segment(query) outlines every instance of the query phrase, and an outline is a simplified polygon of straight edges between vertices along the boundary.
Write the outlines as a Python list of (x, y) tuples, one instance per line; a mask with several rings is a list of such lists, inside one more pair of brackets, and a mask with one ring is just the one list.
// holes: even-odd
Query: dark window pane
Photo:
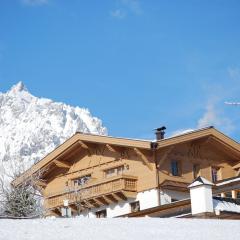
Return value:
[(214, 182), (218, 181), (218, 169), (214, 167), (212, 167), (212, 182)]
[(107, 217), (107, 213), (106, 210), (104, 210), (96, 212), (96, 218), (106, 218)]
[(177, 161), (172, 161), (171, 164), (171, 171), (173, 176), (179, 176), (180, 175), (179, 166), (179, 162)]
[(131, 212), (135, 212), (140, 211), (140, 205), (139, 201), (135, 201), (137, 202), (130, 203), (131, 208)]

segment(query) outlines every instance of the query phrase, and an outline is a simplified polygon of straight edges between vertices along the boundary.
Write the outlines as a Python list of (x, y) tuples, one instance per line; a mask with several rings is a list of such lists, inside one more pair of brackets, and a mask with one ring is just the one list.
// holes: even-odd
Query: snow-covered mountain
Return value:
[(21, 81), (18, 84), (13, 86), (10, 91), (4, 93), (0, 93), (0, 176), (8, 177), (20, 171), (22, 171), (28, 168), (70, 137), (77, 131), (105, 135), (107, 134), (107, 129), (102, 125), (102, 121), (91, 115), (88, 109), (77, 107), (73, 107), (59, 102), (55, 102), (49, 99), (36, 97), (30, 94)]

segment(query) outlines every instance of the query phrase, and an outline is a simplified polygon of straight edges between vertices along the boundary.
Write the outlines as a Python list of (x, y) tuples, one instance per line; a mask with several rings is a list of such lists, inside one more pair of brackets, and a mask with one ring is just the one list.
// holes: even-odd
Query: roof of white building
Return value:
[(224, 199), (218, 198), (213, 198), (213, 206), (215, 211), (219, 211), (221, 212), (225, 211), (230, 212), (240, 213), (240, 204), (239, 206), (236, 202), (232, 201), (228, 201)]
[(202, 185), (209, 185), (213, 186), (214, 184), (206, 179), (202, 177), (199, 176), (199, 177), (194, 180), (188, 187), (189, 188), (191, 188)]

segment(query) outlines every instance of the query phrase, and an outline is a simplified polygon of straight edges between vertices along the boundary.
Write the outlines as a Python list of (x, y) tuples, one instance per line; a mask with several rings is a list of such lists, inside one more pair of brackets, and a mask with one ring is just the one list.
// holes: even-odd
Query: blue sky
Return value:
[(152, 128), (166, 125), (168, 136), (180, 130), (197, 128), (212, 125), (240, 141), (239, 129), (240, 125), (240, 107), (228, 106), (223, 103), (227, 101), (240, 101), (240, 0), (188, 0), (184, 1), (174, 0), (84, 0), (0, 0), (0, 91), (5, 92), (15, 83), (22, 81), (33, 95), (46, 97), (72, 105), (89, 108), (93, 115), (102, 119), (110, 135), (143, 138), (153, 138)]

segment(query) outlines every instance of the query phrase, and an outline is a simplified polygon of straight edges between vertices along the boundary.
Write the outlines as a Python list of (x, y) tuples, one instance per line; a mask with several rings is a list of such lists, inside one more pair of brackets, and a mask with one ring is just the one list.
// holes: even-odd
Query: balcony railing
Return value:
[[(125, 193), (132, 193), (137, 192), (137, 178), (132, 176), (121, 175), (123, 176), (118, 176), (114, 178), (109, 179), (105, 179), (105, 180), (98, 183), (86, 185), (73, 190), (69, 189), (68, 191), (57, 192), (53, 192), (49, 193), (46, 197), (45, 204), (45, 208), (49, 209), (58, 207), (63, 206), (63, 201), (68, 200), (69, 205), (79, 202), (78, 203), (82, 202), (91, 201), (97, 198), (102, 197), (104, 201), (105, 197), (110, 195), (110, 199), (115, 199), (116, 201), (116, 195), (113, 196), (113, 194), (117, 194), (120, 193), (124, 196), (128, 194)], [(92, 206), (94, 204), (91, 202)], [(112, 198), (111, 197), (112, 194)]]

